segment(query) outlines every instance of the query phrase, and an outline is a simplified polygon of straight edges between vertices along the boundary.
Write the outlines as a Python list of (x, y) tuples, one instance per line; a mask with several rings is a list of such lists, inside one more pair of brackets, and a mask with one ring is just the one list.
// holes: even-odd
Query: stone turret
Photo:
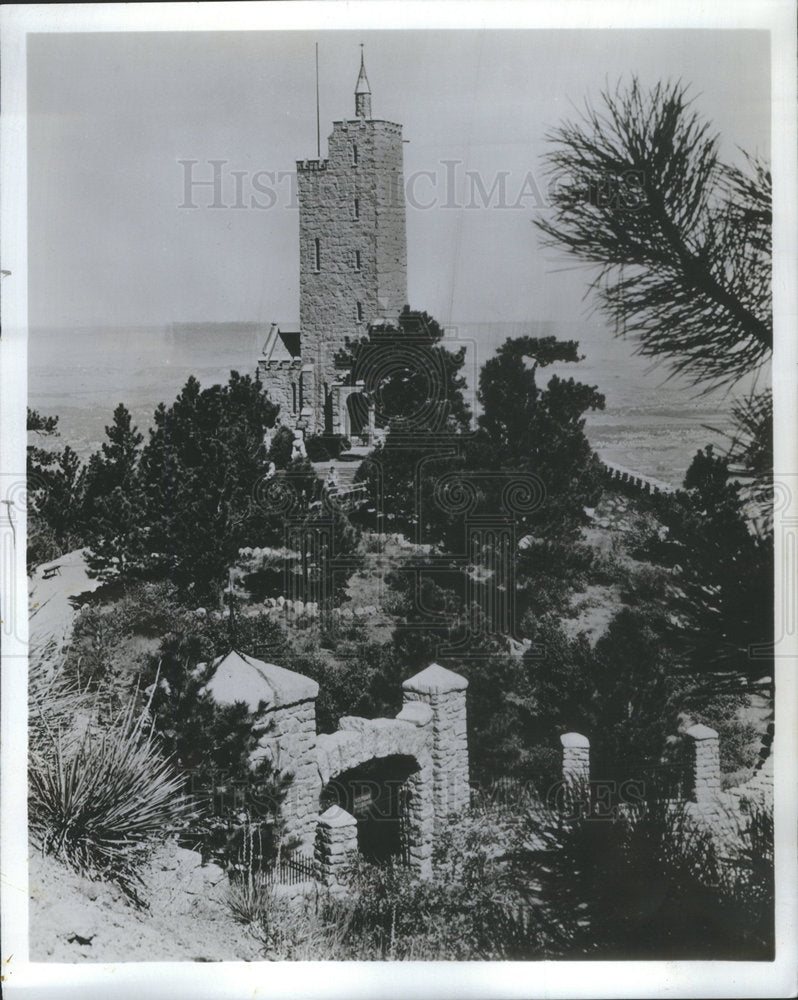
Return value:
[(369, 119), (372, 117), (371, 103), (371, 93), (369, 84), (365, 69), (364, 60), (363, 46), (361, 43), (361, 61), (360, 70), (355, 89), (355, 117)]
[(433, 664), (424, 670), (403, 682), (403, 702), (406, 707), (415, 701), (427, 704), (432, 710), (433, 737), (431, 750), (434, 812), (436, 833), (445, 828), (446, 817), (452, 813), (460, 813), (468, 808), (470, 796), (467, 733), (466, 694), (468, 682), (464, 677), (437, 664)]

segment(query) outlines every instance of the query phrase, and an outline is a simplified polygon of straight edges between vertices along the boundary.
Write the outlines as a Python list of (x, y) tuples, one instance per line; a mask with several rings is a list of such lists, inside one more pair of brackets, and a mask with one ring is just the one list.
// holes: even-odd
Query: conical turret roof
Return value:
[(369, 82), (366, 73), (364, 62), (364, 58), (363, 45), (361, 45), (361, 61), (360, 70), (356, 85), (355, 95), (366, 94), (371, 94)]

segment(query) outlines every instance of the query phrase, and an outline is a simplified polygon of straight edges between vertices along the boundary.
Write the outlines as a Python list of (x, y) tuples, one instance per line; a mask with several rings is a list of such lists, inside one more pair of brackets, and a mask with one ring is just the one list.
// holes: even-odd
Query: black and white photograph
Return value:
[(316, 995), (401, 996), (795, 996), (796, 609), (795, 12), (792, 4), (731, 2), (700, 16), (683, 4), (669, 23), (662, 5), (524, 3), (494, 19), (484, 4), (332, 3), (182, 4), (58, 5), (3, 10), (2, 400), (3, 982), (12, 997), (104, 996), (113, 981), (149, 998)]

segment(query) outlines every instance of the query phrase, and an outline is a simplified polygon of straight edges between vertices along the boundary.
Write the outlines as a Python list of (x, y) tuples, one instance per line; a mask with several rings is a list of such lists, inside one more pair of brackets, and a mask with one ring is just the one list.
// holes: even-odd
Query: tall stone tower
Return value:
[(346, 406), (347, 393), (335, 391), (336, 374), (333, 356), (344, 346), (346, 337), (364, 336), (370, 323), (381, 317), (396, 319), (407, 301), (407, 263), (402, 134), (402, 125), (372, 118), (371, 93), (361, 50), (361, 64), (355, 90), (355, 118), (334, 122), (328, 141), (328, 159), (297, 161), (300, 238), (300, 319), (302, 375), (300, 424), (309, 433), (344, 429), (346, 423), (339, 411)]

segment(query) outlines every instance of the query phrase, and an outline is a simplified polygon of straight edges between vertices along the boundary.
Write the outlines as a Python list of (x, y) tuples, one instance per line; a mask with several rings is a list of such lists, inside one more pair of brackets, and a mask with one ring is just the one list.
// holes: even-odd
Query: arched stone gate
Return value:
[[(410, 757), (417, 765), (404, 782), (409, 798), (405, 847), (409, 864), (425, 874), (430, 870), (434, 824), (434, 785), (431, 754), (433, 714), (430, 706), (418, 704), (405, 706), (396, 718), (370, 720), (354, 717), (343, 717), (339, 724), (339, 730), (332, 734), (322, 734), (317, 739), (317, 762), (323, 790), (335, 779), (371, 761), (384, 761), (398, 757)], [(356, 834), (353, 847), (358, 846)]]
[(217, 660), (207, 690), (220, 705), (244, 700), (252, 712), (262, 707), (261, 721), (266, 730), (252, 759), (267, 756), (278, 770), (294, 775), (282, 808), (285, 842), (298, 843), (307, 850), (314, 844), (321, 880), (333, 885), (336, 879), (332, 870), (351, 851), (357, 849), (357, 824), (355, 818), (336, 803), (322, 812), (322, 793), (332, 780), (372, 761), (409, 758), (413, 764), (404, 783), (407, 793), (406, 854), (409, 864), (421, 874), (430, 875), (433, 840), (452, 815), (464, 812), (470, 802), (466, 720), (465, 678), (434, 663), (403, 683), (403, 708), (394, 719), (342, 717), (337, 732), (317, 735), (315, 719), (316, 682), (302, 675), (233, 650)]

